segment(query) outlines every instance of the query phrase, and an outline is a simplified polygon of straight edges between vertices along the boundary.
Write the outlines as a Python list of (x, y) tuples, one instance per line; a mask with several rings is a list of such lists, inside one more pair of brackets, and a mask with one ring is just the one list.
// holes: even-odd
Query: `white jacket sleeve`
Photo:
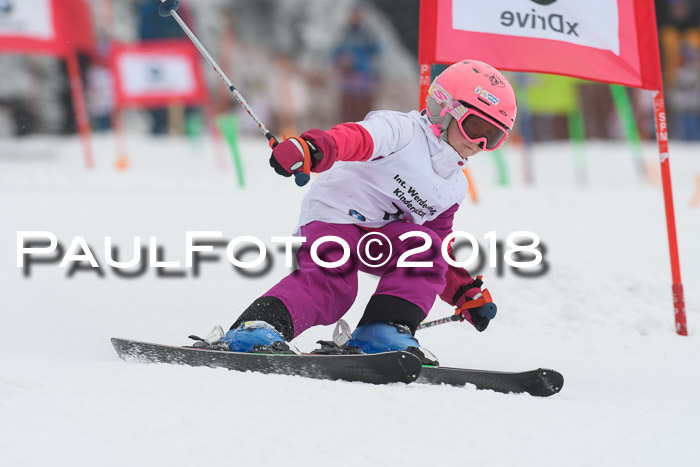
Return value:
[(414, 138), (416, 129), (414, 123), (405, 113), (390, 111), (376, 111), (368, 114), (365, 120), (357, 123), (365, 128), (372, 138), (374, 143), (372, 155), (369, 160), (387, 156), (407, 146)]

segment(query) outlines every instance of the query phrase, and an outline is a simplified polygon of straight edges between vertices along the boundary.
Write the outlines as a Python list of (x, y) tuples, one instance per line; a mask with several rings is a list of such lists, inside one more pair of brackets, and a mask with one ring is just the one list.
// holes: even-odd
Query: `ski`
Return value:
[(478, 389), (485, 389), (503, 393), (527, 393), (533, 396), (546, 397), (556, 394), (562, 389), (564, 381), (563, 375), (556, 371), (548, 369), (540, 369), (522, 372), (504, 372), (453, 368), (428, 366), (424, 365), (416, 382), (430, 384), (443, 384), (456, 386), (473, 385)]
[(199, 367), (218, 367), (238, 371), (248, 371), (269, 374), (293, 375), (316, 379), (337, 380), (382, 384), (402, 382), (411, 383), (417, 379), (421, 371), (421, 360), (411, 353), (399, 351), (370, 354), (326, 355), (304, 354), (300, 355), (241, 353), (156, 344), (116, 338), (112, 338), (111, 342), (120, 358), (127, 360), (154, 363), (178, 364)]
[(236, 371), (250, 371), (268, 374), (293, 375), (317, 379), (339, 380), (380, 384), (400, 382), (404, 383), (443, 384), (456, 386), (473, 385), (478, 389), (484, 389), (504, 393), (523, 393), (543, 397), (554, 395), (562, 389), (564, 380), (561, 374), (553, 370), (543, 369), (521, 372), (506, 372), (430, 366), (421, 364), (420, 359), (411, 353), (398, 351), (375, 354), (350, 354), (330, 355), (304, 354), (300, 355), (240, 353), (158, 344), (115, 338), (111, 341), (119, 357), (125, 360), (155, 363), (178, 364), (199, 367), (225, 368)]

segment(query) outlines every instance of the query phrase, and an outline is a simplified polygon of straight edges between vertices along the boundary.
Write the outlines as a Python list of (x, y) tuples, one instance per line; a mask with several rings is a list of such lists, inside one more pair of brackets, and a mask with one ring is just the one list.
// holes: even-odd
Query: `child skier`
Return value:
[[(427, 315), (437, 296), (449, 304), (463, 309), (463, 317), (482, 332), (497, 312), (493, 302), (469, 309), (464, 303), (482, 298), (481, 278), (473, 279), (465, 269), (449, 266), (440, 253), (441, 241), (452, 232), (453, 218), (467, 191), (467, 180), (461, 170), (468, 158), (481, 151), (493, 151), (505, 142), (516, 117), (516, 98), (511, 85), (498, 70), (480, 61), (466, 60), (448, 67), (431, 83), (426, 110), (406, 113), (387, 111), (372, 112), (361, 122), (340, 124), (327, 131), (312, 129), (273, 148), (270, 163), (278, 174), (288, 177), (303, 167), (305, 145), (310, 153), (312, 171), (321, 173), (304, 198), (296, 234), (306, 238), (297, 255), (299, 267), (255, 301), (246, 309), (219, 343), (235, 352), (291, 352), (288, 342), (311, 326), (337, 323), (357, 298), (358, 271), (379, 275), (380, 281), (345, 349), (356, 348), (365, 354), (404, 349), (415, 353), (426, 363), (438, 364), (434, 356), (420, 346), (414, 335), (416, 328)], [(315, 263), (311, 246), (319, 239), (328, 236), (339, 237), (350, 246), (350, 259), (339, 267), (325, 268)], [(369, 249), (372, 257), (391, 252), (388, 262), (378, 267), (370, 267), (357, 256), (358, 241), (370, 231), (383, 234), (391, 244)], [(318, 246), (317, 257), (329, 262), (340, 260), (344, 252), (336, 241), (328, 241)], [(408, 251), (410, 262), (432, 262), (432, 267), (407, 267), (398, 260)], [(432, 241), (426, 250), (426, 235)]]

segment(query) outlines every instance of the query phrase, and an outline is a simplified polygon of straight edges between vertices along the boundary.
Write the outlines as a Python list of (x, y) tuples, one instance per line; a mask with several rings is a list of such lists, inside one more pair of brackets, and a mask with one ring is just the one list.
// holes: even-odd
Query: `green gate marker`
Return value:
[(238, 131), (237, 132), (238, 119), (235, 114), (231, 114), (227, 115), (221, 115), (217, 117), (217, 123), (229, 146), (231, 153), (232, 160), (236, 173), (238, 184), (241, 187), (245, 187), (245, 182), (244, 171), (237, 139)]

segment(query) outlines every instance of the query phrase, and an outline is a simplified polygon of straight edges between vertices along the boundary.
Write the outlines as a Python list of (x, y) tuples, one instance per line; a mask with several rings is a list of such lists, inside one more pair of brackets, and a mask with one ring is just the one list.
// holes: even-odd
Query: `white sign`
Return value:
[(483, 33), (554, 40), (610, 51), (619, 56), (619, 16), (617, 0), (502, 0), (485, 2), (472, 0), (453, 0), (452, 23), (453, 29)]
[(40, 40), (50, 40), (54, 38), (54, 29), (52, 15), (52, 4), (51, 0), (0, 0), (0, 36), (17, 36)]
[(118, 67), (122, 84), (122, 88), (125, 94), (132, 97), (138, 96), (161, 95), (167, 94), (176, 95), (189, 94), (197, 90), (195, 75), (192, 62), (188, 56), (169, 54), (158, 54), (131, 52), (124, 52), (119, 59)]

